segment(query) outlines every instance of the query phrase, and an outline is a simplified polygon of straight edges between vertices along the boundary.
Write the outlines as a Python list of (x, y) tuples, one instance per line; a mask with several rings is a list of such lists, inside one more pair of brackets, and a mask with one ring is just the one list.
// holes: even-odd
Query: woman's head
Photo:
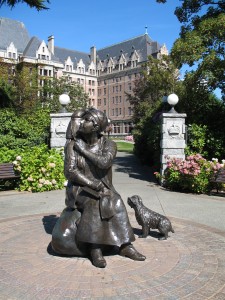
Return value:
[(94, 108), (91, 108), (87, 110), (83, 117), (84, 120), (86, 116), (87, 117), (91, 119), (97, 132), (99, 132), (99, 133), (105, 130), (108, 125), (108, 119), (106, 115), (101, 111)]
[(79, 109), (75, 111), (74, 112), (71, 117), (71, 121), (69, 122), (66, 134), (66, 139), (72, 139), (76, 137), (76, 134), (79, 129), (80, 123), (82, 119), (82, 116), (85, 114), (86, 110), (84, 109)]

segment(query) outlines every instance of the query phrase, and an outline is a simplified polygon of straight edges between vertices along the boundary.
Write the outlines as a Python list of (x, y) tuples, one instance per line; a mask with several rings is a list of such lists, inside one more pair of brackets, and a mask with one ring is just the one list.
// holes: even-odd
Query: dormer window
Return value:
[(131, 58), (131, 68), (133, 68), (137, 67), (138, 62), (139, 58), (139, 56), (136, 50), (132, 53)]
[(120, 72), (122, 70), (124, 70), (124, 63), (120, 63), (122, 64), (119, 64), (119, 68)]
[(14, 45), (13, 43), (10, 43), (9, 47), (7, 47), (7, 57), (11, 59), (11, 58), (16, 59), (17, 59), (17, 50)]

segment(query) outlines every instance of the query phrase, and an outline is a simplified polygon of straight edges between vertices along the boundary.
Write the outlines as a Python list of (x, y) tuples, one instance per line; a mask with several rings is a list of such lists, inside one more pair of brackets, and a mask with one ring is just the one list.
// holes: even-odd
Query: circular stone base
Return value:
[(107, 268), (99, 269), (93, 266), (88, 258), (66, 257), (55, 256), (49, 247), (52, 229), (59, 215), (35, 215), (4, 220), (0, 223), (1, 231), (0, 241), (1, 245), (0, 257), (1, 273), (1, 284), (0, 299), (93, 299), (115, 299), (119, 300), (126, 299), (189, 299), (193, 300), (202, 299), (225, 299), (225, 235), (221, 233), (215, 233), (210, 228), (170, 217), (175, 232), (165, 241), (158, 240), (158, 231), (154, 231), (145, 239), (138, 238), (137, 234), (142, 233), (133, 213), (128, 213), (137, 238), (134, 244), (135, 248), (148, 258), (143, 262), (138, 262), (116, 255), (106, 256)]

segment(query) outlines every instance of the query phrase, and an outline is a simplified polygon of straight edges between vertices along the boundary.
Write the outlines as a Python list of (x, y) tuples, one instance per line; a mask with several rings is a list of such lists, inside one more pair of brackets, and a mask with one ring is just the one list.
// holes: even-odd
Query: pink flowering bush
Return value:
[(128, 135), (130, 136), (125, 136), (124, 140), (126, 141), (133, 142), (134, 142), (134, 140), (133, 135)]
[(212, 186), (210, 180), (213, 176), (220, 168), (224, 167), (224, 160), (221, 165), (216, 159), (212, 159), (212, 161), (208, 161), (199, 154), (194, 154), (189, 156), (184, 160), (178, 159), (176, 158), (168, 159), (167, 164), (167, 168), (164, 173), (163, 182), (166, 188), (174, 190), (197, 193), (207, 193), (211, 190)]

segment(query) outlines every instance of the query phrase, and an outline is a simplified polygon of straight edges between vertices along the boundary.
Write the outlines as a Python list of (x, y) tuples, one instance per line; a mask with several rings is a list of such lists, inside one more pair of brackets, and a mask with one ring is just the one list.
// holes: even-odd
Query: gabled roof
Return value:
[(14, 45), (17, 49), (19, 53), (23, 52), (30, 38), (27, 30), (22, 22), (13, 20), (11, 19), (1, 17), (0, 20), (0, 49), (2, 49), (6, 50), (12, 41)]
[(126, 57), (130, 57), (135, 50), (137, 51), (140, 58), (139, 62), (146, 61), (147, 61), (147, 56), (156, 53), (160, 50), (160, 45), (156, 42), (152, 41), (148, 35), (146, 34), (140, 36), (118, 43), (110, 46), (97, 50), (97, 55), (99, 60), (103, 61), (110, 58), (111, 57), (115, 58), (118, 60), (122, 52), (125, 56)]
[(74, 50), (70, 50), (68, 49), (62, 48), (55, 46), (54, 54), (58, 57), (60, 61), (64, 64), (67, 58), (70, 57), (74, 65), (75, 68), (80, 59), (82, 59), (82, 60), (87, 67), (91, 62), (90, 57), (91, 56), (87, 53), (86, 53)]
[[(27, 46), (24, 51), (23, 54), (23, 56), (27, 57), (36, 58), (36, 52), (40, 46), (42, 42), (36, 37), (32, 37), (27, 45)], [(54, 61), (58, 62), (60, 61), (59, 58), (52, 54), (51, 55), (51, 60)]]

